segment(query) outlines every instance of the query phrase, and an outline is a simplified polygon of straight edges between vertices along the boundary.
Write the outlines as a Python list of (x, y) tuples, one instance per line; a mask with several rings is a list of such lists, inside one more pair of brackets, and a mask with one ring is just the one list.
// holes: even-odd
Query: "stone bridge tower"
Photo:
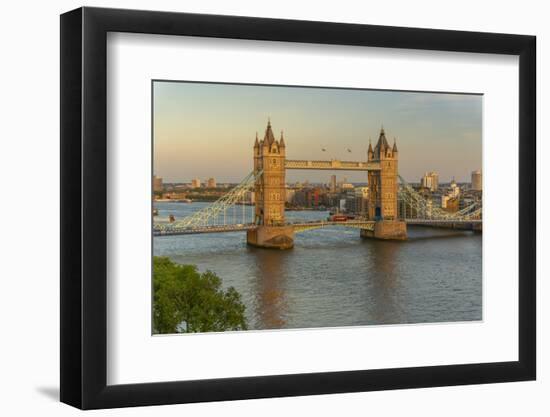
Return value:
[(394, 139), (393, 147), (390, 146), (386, 138), (385, 132), (383, 128), (381, 129), (378, 141), (374, 149), (369, 142), (368, 155), (368, 162), (379, 162), (380, 170), (372, 170), (368, 172), (369, 197), (368, 204), (368, 213), (369, 219), (377, 221), (374, 231), (362, 230), (361, 235), (365, 237), (374, 237), (384, 239), (394, 239), (401, 240), (407, 238), (406, 224), (398, 219), (398, 208), (397, 204), (398, 190), (398, 150)]
[(282, 132), (280, 140), (276, 140), (272, 130), (271, 122), (268, 121), (263, 140), (259, 141), (257, 135), (253, 146), (255, 172), (264, 171), (255, 184), (255, 219), (256, 229), (247, 232), (247, 243), (254, 246), (270, 248), (286, 249), (293, 247), (294, 233), (292, 226), (285, 226), (286, 179), (285, 174), (286, 147)]

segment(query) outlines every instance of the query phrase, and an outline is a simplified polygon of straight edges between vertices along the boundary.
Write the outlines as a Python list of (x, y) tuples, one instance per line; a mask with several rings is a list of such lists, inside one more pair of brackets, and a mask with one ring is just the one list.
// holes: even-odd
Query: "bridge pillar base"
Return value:
[(294, 245), (294, 230), (293, 226), (259, 226), (255, 229), (247, 231), (247, 244), (255, 247), (275, 249), (291, 249)]
[(361, 229), (360, 235), (364, 238), (372, 238), (386, 240), (407, 240), (407, 226), (405, 222), (401, 221), (379, 221), (375, 223), (374, 230)]

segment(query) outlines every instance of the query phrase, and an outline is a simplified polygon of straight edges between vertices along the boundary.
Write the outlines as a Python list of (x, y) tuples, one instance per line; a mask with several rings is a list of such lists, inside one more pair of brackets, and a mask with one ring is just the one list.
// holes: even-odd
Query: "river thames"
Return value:
[[(213, 234), (154, 237), (153, 252), (155, 256), (167, 256), (176, 263), (197, 265), (200, 271), (211, 270), (221, 278), (224, 287), (233, 286), (241, 295), (250, 329), (310, 328), (367, 325), (469, 321), (482, 320), (482, 235), (476, 232), (408, 226), (408, 241), (384, 241), (360, 238), (358, 229), (335, 227), (307, 231), (296, 234), (294, 249), (284, 251), (254, 248), (246, 245), (246, 233), (240, 232)], [(166, 218), (171, 214), (179, 219), (209, 204), (157, 202), (155, 206), (159, 212), (159, 218)], [(328, 211), (286, 211), (287, 221), (327, 219)], [(247, 206), (245, 210), (252, 211), (253, 207)]]

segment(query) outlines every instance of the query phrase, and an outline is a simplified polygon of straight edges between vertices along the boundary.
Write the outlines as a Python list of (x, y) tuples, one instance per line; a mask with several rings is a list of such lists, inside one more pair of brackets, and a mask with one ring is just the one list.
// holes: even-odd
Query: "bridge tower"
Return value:
[(369, 170), (368, 175), (369, 196), (368, 203), (368, 218), (376, 221), (374, 231), (362, 230), (360, 236), (384, 239), (405, 240), (407, 236), (406, 223), (399, 220), (398, 215), (397, 199), (398, 195), (398, 150), (394, 139), (393, 147), (390, 146), (386, 138), (384, 129), (382, 126), (377, 144), (373, 150), (372, 145), (369, 141), (368, 156), (368, 162), (378, 162), (380, 170)]
[(268, 122), (263, 139), (259, 142), (257, 134), (253, 148), (254, 158), (254, 172), (264, 171), (255, 184), (255, 220), (256, 228), (247, 232), (247, 244), (254, 246), (268, 248), (287, 249), (293, 247), (294, 237), (293, 226), (285, 226), (285, 212), (286, 190), (285, 170), (286, 146), (282, 131), (280, 140), (276, 140), (272, 130), (271, 121)]

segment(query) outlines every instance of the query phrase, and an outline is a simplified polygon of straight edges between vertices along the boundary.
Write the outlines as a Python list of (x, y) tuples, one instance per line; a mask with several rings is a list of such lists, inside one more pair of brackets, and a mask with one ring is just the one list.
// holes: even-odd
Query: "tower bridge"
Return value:
[[(154, 236), (159, 236), (246, 231), (248, 244), (256, 247), (287, 249), (293, 247), (295, 233), (332, 226), (358, 228), (362, 237), (379, 239), (402, 240), (407, 239), (407, 224), (440, 225), (463, 227), (467, 225), (481, 225), (482, 208), (480, 203), (476, 203), (456, 213), (449, 213), (433, 207), (398, 175), (399, 152), (395, 140), (392, 147), (388, 142), (383, 127), (375, 147), (369, 142), (366, 161), (318, 160), (290, 160), (286, 158), (286, 145), (282, 132), (279, 140), (275, 137), (269, 120), (262, 140), (256, 136), (253, 148), (253, 171), (235, 187), (213, 204), (174, 223), (155, 223), (153, 230)], [(331, 170), (364, 171), (367, 175), (369, 190), (366, 218), (342, 222), (332, 221), (288, 222), (285, 217), (286, 185), (286, 169), (305, 170)], [(246, 219), (245, 196), (250, 191), (254, 192), (255, 199), (253, 219)], [(416, 217), (401, 219), (398, 215), (398, 201), (406, 205)], [(242, 216), (240, 222), (235, 221), (238, 204), (242, 204)]]

